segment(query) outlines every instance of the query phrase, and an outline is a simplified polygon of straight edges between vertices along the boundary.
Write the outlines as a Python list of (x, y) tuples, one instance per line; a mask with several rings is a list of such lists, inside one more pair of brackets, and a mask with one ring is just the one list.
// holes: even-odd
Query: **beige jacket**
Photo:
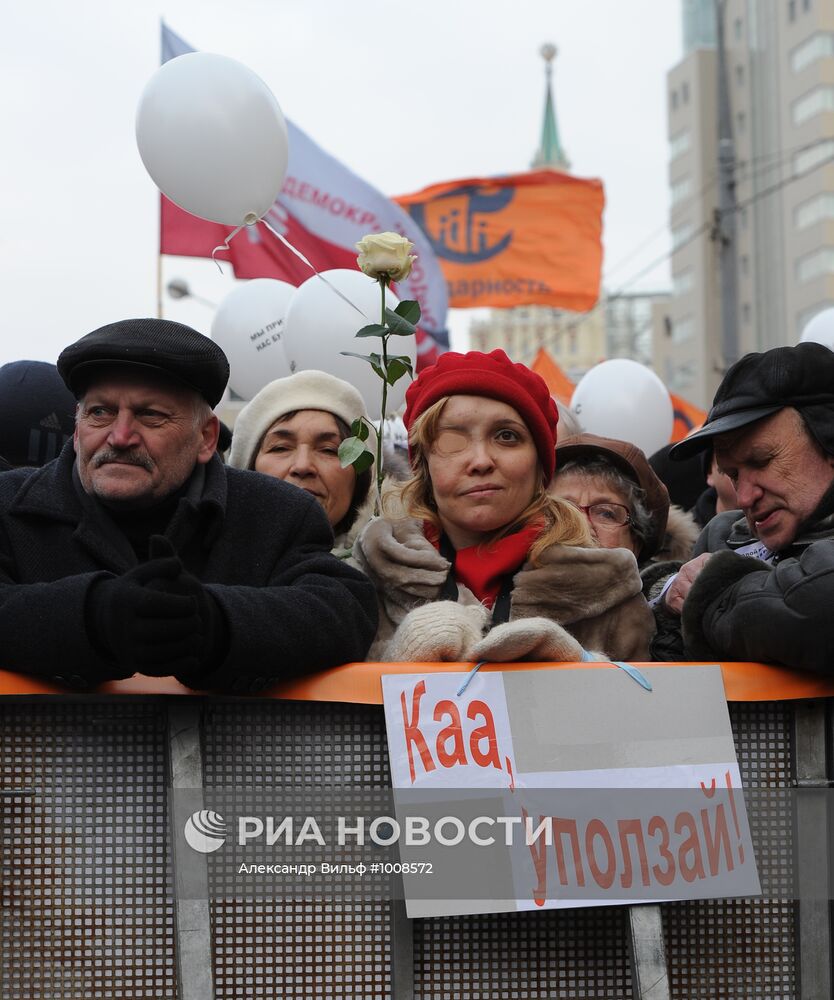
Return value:
[[(587, 649), (604, 651), (612, 660), (649, 660), (649, 645), (655, 628), (654, 618), (642, 594), (640, 576), (634, 556), (629, 550), (554, 546), (544, 552), (536, 569), (526, 564), (515, 577), (511, 603), (510, 621), (541, 617), (560, 624)], [(371, 520), (352, 547), (355, 563), (376, 585), (380, 614), (378, 633), (368, 655), (368, 660), (386, 660), (386, 652), (396, 647), (396, 633), (406, 614), (423, 605), (438, 601), (451, 564), (425, 538), (419, 521), (409, 518), (396, 521), (380, 518)], [(489, 618), (473, 594), (459, 584), (458, 604), (475, 606), (469, 623), (489, 629)], [(447, 606), (447, 602), (438, 606), (438, 625)]]

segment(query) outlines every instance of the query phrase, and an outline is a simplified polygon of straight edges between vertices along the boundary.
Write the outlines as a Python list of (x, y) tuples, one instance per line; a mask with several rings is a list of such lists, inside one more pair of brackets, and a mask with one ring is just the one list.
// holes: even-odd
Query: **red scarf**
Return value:
[[(541, 522), (535, 521), (516, 532), (491, 543), (483, 543), (457, 550), (454, 565), (455, 581), (465, 586), (488, 608), (492, 608), (500, 592), (504, 578), (513, 575), (525, 561), (531, 547), (541, 534), (543, 526)], [(427, 539), (439, 550), (440, 546), (440, 531), (429, 522), (424, 522), (423, 530)]]

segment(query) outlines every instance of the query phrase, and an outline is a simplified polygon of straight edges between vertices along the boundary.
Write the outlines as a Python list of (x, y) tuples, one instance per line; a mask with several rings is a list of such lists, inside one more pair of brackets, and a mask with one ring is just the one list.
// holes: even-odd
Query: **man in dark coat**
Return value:
[(663, 629), (663, 615), (679, 624), (679, 651), (686, 659), (764, 661), (824, 673), (834, 673), (834, 473), (834, 353), (819, 344), (805, 343), (745, 356), (727, 371), (704, 427), (671, 450), (673, 459), (713, 445), (718, 467), (729, 476), (735, 486), (740, 510), (719, 514), (705, 527), (695, 548), (696, 556), (668, 580), (661, 600), (660, 630), (669, 641), (670, 629)]
[(190, 328), (169, 321), (142, 319), (113, 323), (84, 337), (61, 353), (57, 368), (79, 401), (74, 438), (54, 461), (37, 470), (16, 470), (0, 475), (0, 630), (3, 668), (42, 676), (80, 687), (137, 673), (172, 676), (193, 687), (252, 693), (279, 679), (363, 658), (376, 630), (376, 604), (373, 586), (357, 571), (330, 555), (333, 533), (316, 499), (283, 481), (225, 467), (216, 453), (219, 423), (211, 408), (218, 403), (228, 378), (228, 362), (218, 346)]

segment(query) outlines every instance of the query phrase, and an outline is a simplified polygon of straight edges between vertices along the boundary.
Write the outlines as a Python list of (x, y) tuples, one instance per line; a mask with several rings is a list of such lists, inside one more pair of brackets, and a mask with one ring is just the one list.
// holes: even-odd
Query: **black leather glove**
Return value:
[(225, 628), (222, 612), (198, 580), (186, 572), (167, 539), (155, 535), (151, 540), (150, 559), (119, 577), (104, 580), (94, 585), (88, 597), (87, 620), (92, 640), (107, 658), (116, 661), (119, 676), (124, 676), (124, 668), (154, 676), (180, 675), (187, 677), (198, 675), (210, 666), (218, 632)]

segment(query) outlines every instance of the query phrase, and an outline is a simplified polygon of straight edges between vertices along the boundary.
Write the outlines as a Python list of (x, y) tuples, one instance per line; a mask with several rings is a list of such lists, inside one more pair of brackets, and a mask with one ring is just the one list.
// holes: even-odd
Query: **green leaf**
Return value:
[(342, 467), (345, 468), (354, 464), (365, 451), (365, 444), (359, 437), (348, 437), (341, 442), (338, 449), (338, 456)]
[(370, 355), (364, 355), (352, 352), (346, 352), (342, 351), (340, 354), (357, 358), (368, 362), (376, 373), (381, 379), (385, 378), (381, 364), (381, 356), (375, 352)]
[(369, 429), (363, 417), (358, 417), (351, 425), (351, 434), (363, 441), (367, 440), (369, 433)]
[(392, 386), (410, 370), (410, 364), (406, 365), (400, 358), (389, 359), (387, 370), (387, 381)]
[(389, 332), (387, 328), (379, 324), (370, 324), (360, 329), (355, 335), (357, 338), (383, 336)]
[(416, 334), (416, 329), (414, 325), (389, 308), (385, 308), (385, 317), (388, 328), (386, 332), (394, 335), (403, 336), (408, 336)]
[(341, 351), (340, 354), (357, 358), (365, 361), (371, 364), (378, 364), (381, 360), (381, 355), (374, 353), (367, 355), (360, 354), (352, 352)]
[(352, 463), (357, 475), (359, 475), (374, 464), (375, 458), (373, 452), (366, 450)]
[(415, 325), (418, 324), (421, 317), (421, 309), (419, 303), (414, 300), (402, 300), (396, 307), (394, 312), (407, 321)]

